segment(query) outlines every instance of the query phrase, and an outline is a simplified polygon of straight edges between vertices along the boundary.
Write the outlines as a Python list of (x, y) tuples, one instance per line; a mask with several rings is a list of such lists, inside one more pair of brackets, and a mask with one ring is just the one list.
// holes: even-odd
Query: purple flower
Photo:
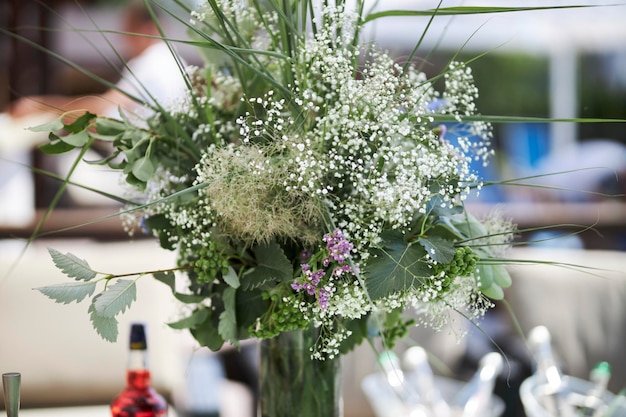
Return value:
[(308, 250), (307, 249), (303, 249), (300, 254), (301, 260), (301, 262), (306, 262), (311, 258), (313, 254)]
[(321, 308), (325, 311), (328, 307), (328, 303), (330, 299), (331, 295), (331, 292), (324, 288), (319, 289), (318, 297), (317, 298)]
[(328, 234), (324, 235), (323, 239), (326, 243), (326, 247), (329, 253), (329, 258), (342, 265), (346, 258), (350, 253), (353, 248), (353, 246), (344, 236), (339, 229), (335, 229), (332, 234)]

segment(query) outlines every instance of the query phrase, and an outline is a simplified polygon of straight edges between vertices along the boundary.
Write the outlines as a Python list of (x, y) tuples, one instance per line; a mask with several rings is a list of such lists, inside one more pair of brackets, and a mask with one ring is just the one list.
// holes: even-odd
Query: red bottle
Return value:
[(151, 377), (148, 365), (147, 350), (147, 342), (144, 324), (131, 324), (130, 341), (127, 371), (127, 383), (126, 387), (111, 403), (111, 411), (112, 417), (163, 417), (167, 416), (167, 403), (162, 396), (157, 393), (151, 386)]

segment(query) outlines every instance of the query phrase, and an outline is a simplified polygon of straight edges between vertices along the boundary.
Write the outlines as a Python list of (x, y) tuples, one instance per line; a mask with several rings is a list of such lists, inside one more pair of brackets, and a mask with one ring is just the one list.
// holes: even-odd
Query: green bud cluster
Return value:
[(436, 264), (434, 267), (435, 276), (444, 272), (445, 276), (450, 282), (446, 282), (447, 285), (455, 278), (459, 276), (470, 276), (474, 271), (479, 258), (469, 246), (461, 246), (457, 248), (453, 258), (448, 264)]
[(388, 348), (392, 349), (397, 341), (402, 339), (408, 335), (410, 328), (414, 326), (415, 320), (411, 319), (405, 320), (398, 318), (394, 324), (392, 325), (387, 324), (382, 332), (385, 343)]
[(228, 273), (228, 260), (224, 258), (218, 249), (216, 243), (208, 241), (205, 245), (198, 249), (196, 253), (198, 257), (193, 263), (194, 268), (198, 276), (198, 282), (210, 282), (222, 275)]
[(300, 329), (306, 329), (310, 324), (303, 314), (299, 314), (299, 310), (295, 309), (292, 304), (283, 300), (281, 294), (270, 294), (269, 298), (271, 302), (269, 310), (248, 330), (251, 336), (259, 338), (270, 338), (276, 336), (280, 333)]

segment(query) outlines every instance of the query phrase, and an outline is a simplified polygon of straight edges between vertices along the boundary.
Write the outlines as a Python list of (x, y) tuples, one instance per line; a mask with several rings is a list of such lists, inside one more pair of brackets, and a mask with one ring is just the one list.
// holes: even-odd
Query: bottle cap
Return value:
[(147, 350), (147, 341), (145, 332), (145, 328), (144, 324), (138, 323), (134, 323), (131, 325), (130, 338), (130, 344), (129, 346), (131, 350)]

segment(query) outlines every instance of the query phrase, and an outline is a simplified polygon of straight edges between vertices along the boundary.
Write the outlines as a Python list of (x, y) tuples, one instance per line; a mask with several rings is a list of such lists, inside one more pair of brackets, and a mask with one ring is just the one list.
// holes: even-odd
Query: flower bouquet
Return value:
[[(265, 351), (279, 357), (288, 343), (301, 353), (295, 360), (279, 358), (282, 375), (298, 363), (319, 366), (329, 375), (327, 392), (332, 392), (337, 358), (365, 340), (378, 338), (388, 348), (415, 322), (436, 327), (444, 325), (449, 312), (460, 311), (470, 320), (479, 319), (511, 283), (504, 254), (515, 232), (514, 224), (497, 216), (478, 220), (465, 209), (464, 200), (481, 189), (483, 180), (471, 168), (476, 161), (487, 165), (491, 156), (491, 126), (473, 104), (478, 93), (468, 64), (453, 62), (435, 76), (428, 77), (410, 58), (403, 64), (362, 39), (365, 25), (395, 12), (366, 13), (365, 2), (294, 0), (209, 0), (193, 11), (175, 1), (190, 17), (179, 21), (188, 27), (191, 42), (206, 58), (205, 66), (180, 66), (188, 87), (184, 98), (170, 106), (145, 103), (153, 112), (140, 120), (128, 113), (115, 118), (86, 113), (69, 123), (62, 118), (42, 128), (53, 132), (42, 150), (52, 154), (90, 147), (96, 140), (109, 143), (112, 153), (98, 162), (122, 173), (129, 189), (121, 215), (130, 233), (147, 233), (158, 238), (161, 247), (178, 251), (178, 265), (167, 271), (143, 271), (171, 288), (174, 299), (189, 306), (184, 316), (169, 326), (190, 331), (200, 344), (214, 350), (252, 337), (269, 341)], [(124, 275), (97, 273), (78, 256), (49, 249), (54, 262), (73, 282), (37, 289), (62, 304), (90, 298), (89, 315), (96, 331), (107, 341), (117, 340), (116, 316), (127, 309), (136, 298), (136, 281)], [(425, 10), (422, 15), (471, 12), (472, 8)], [(300, 402), (312, 410), (325, 400), (315, 397), (309, 405), (305, 388)], [(292, 411), (267, 411), (268, 415), (294, 415)], [(285, 395), (285, 386), (276, 388), (275, 396)], [(146, 0), (147, 8), (160, 7)]]

